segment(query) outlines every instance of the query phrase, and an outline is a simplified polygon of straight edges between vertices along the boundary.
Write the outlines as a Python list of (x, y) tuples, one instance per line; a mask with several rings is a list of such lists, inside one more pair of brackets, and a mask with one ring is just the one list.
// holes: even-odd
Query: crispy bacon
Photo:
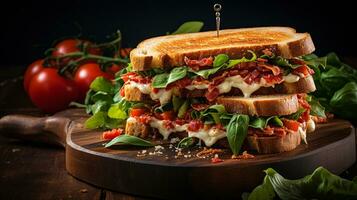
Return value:
[(210, 106), (210, 105), (202, 103), (193, 103), (195, 104), (191, 104), (191, 106), (194, 110), (199, 111), (206, 109)]
[(137, 83), (146, 84), (151, 83), (151, 77), (143, 77), (140, 75), (134, 72), (129, 72), (125, 74), (120, 78), (122, 78), (124, 82), (132, 81)]
[(210, 86), (208, 90), (208, 91), (205, 95), (205, 96), (208, 101), (214, 101), (219, 95), (220, 94), (218, 88), (215, 87), (210, 90)]
[(186, 77), (182, 79), (181, 79), (170, 84), (166, 87), (166, 90), (169, 90), (175, 87), (181, 89), (181, 88), (185, 88), (186, 86), (191, 85), (192, 81), (190, 78)]
[(315, 72), (310, 68), (306, 65), (303, 65), (293, 70), (292, 73), (298, 75), (303, 74), (304, 76), (305, 77), (311, 75), (313, 75)]
[(197, 60), (192, 59), (192, 60), (186, 57), (184, 57), (184, 60), (185, 64), (194, 70), (197, 71), (201, 69), (205, 68), (209, 66), (212, 66), (213, 62), (213, 57), (210, 57)]
[(273, 75), (274, 75), (276, 76), (280, 74), (281, 72), (280, 68), (277, 66), (271, 65), (265, 64), (267, 63), (258, 62), (258, 66), (264, 68), (268, 69), (268, 70), (272, 71)]

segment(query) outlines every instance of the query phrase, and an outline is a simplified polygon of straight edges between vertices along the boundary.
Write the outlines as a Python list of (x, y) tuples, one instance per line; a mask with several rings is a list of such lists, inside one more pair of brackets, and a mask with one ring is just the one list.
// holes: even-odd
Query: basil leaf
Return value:
[(109, 104), (105, 101), (100, 100), (96, 102), (92, 105), (91, 106), (91, 111), (94, 115), (95, 114), (100, 111), (105, 111), (109, 108), (110, 104)]
[(266, 121), (266, 127), (270, 121), (271, 123), (280, 127), (284, 126), (283, 125), (283, 123), (278, 116), (273, 116), (269, 117)]
[(89, 118), (87, 119), (85, 123), (85, 127), (88, 129), (94, 129), (99, 128), (104, 126), (106, 117), (106, 113), (104, 112), (98, 112), (94, 114)]
[(267, 121), (263, 118), (258, 118), (254, 119), (254, 120), (250, 122), (249, 126), (255, 128), (260, 129), (264, 129), (266, 127), (266, 123)]
[(166, 88), (169, 77), (169, 74), (168, 73), (164, 73), (162, 74), (161, 74), (154, 76), (152, 83), (153, 88)]
[(222, 65), (222, 66), (214, 68), (206, 69), (198, 71), (195, 71), (190, 68), (189, 71), (195, 74), (204, 78), (204, 79), (208, 79), (208, 77), (213, 74), (214, 74), (220, 70), (224, 65)]
[(191, 22), (186, 22), (179, 27), (175, 32), (171, 33), (172, 35), (179, 34), (188, 33), (192, 33), (199, 32), (202, 28), (204, 24), (203, 22), (197, 21), (189, 21)]
[(195, 110), (194, 109), (191, 113), (192, 120), (193, 119), (199, 119), (200, 117), (200, 112)]
[(167, 85), (183, 78), (187, 75), (187, 67), (178, 67), (171, 70), (171, 71), (169, 75), (168, 82), (167, 80)]
[(276, 195), (273, 187), (268, 176), (265, 176), (264, 179), (263, 183), (255, 188), (249, 195), (248, 200), (259, 200), (263, 199), (266, 200), (274, 200), (276, 197)]
[(193, 137), (187, 137), (183, 138), (178, 144), (177, 147), (180, 148), (187, 148), (193, 145), (195, 141)]
[(300, 118), (301, 114), (305, 112), (306, 110), (303, 108), (299, 108), (297, 112), (289, 115), (287, 116), (286, 117), (286, 118), (294, 120), (298, 120)]
[(334, 94), (330, 100), (330, 106), (332, 107), (332, 111), (338, 115), (345, 118), (353, 119), (357, 119), (357, 83), (355, 82), (349, 82), (343, 87), (334, 93)]
[(325, 112), (325, 108), (321, 105), (317, 99), (312, 96), (307, 96), (307, 98), (306, 99), (311, 107), (310, 112), (311, 115), (322, 117), (326, 117)]
[(256, 54), (253, 51), (249, 50), (247, 51), (252, 54), (252, 57), (249, 59), (248, 59), (244, 57), (240, 59), (235, 59), (229, 60), (228, 64), (228, 68), (232, 67), (240, 63), (248, 62), (252, 62), (256, 60), (257, 58)]
[(111, 94), (113, 93), (113, 86), (110, 81), (102, 77), (97, 77), (90, 85), (90, 89), (91, 89), (97, 92), (101, 91), (106, 93)]
[(185, 101), (180, 98), (176, 96), (173, 96), (172, 100), (172, 104), (173, 106), (174, 112), (177, 112), (181, 106), (184, 102)]
[(107, 148), (110, 147), (114, 145), (127, 145), (136, 146), (149, 147), (154, 146), (151, 142), (147, 141), (135, 136), (124, 134), (125, 135), (121, 135), (113, 139), (108, 143), (104, 146)]
[[(250, 194), (249, 199), (254, 199), (253, 197), (259, 193), (260, 197), (264, 192), (267, 196), (265, 197), (274, 197), (271, 192), (270, 183), (279, 198), (284, 200), (289, 199), (355, 199), (357, 195), (357, 183), (342, 178), (331, 173), (327, 170), (322, 167), (318, 167), (311, 175), (308, 175), (301, 179), (293, 180), (286, 179), (270, 167), (266, 170), (265, 170), (267, 181), (264, 186), (267, 190), (255, 190)], [(263, 198), (268, 199), (270, 198)]]
[(178, 111), (178, 118), (183, 118), (189, 106), (189, 102), (187, 99), (180, 107)]
[(230, 147), (234, 155), (238, 155), (242, 145), (246, 137), (248, 130), (249, 121), (249, 117), (250, 116), (246, 115), (234, 114), (227, 127), (227, 137), (229, 144)]
[(221, 123), (226, 129), (228, 125), (233, 116), (234, 115), (227, 113), (225, 113), (221, 115), (220, 118)]
[(94, 102), (99, 101), (104, 101), (110, 104), (113, 103), (112, 96), (105, 92), (99, 91), (100, 92), (96, 92), (93, 96), (92, 94), (91, 100)]
[(152, 86), (155, 88), (166, 88), (169, 84), (174, 82), (183, 78), (187, 75), (187, 67), (178, 67), (171, 70), (172, 71), (168, 74), (169, 73), (165, 73), (154, 76)]
[(119, 119), (126, 119), (128, 116), (124, 109), (122, 108), (120, 103), (115, 103), (117, 104), (114, 104), (110, 107), (108, 111), (108, 115), (110, 118)]
[(213, 62), (213, 67), (215, 68), (221, 66), (226, 63), (229, 59), (228, 55), (226, 54), (220, 54), (216, 56)]

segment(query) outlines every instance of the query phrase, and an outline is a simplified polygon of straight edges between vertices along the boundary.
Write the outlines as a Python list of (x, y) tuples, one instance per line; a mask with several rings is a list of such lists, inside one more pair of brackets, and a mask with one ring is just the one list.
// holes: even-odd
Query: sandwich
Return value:
[(218, 38), (215, 31), (156, 37), (141, 42), (130, 54), (131, 63), (121, 76), (124, 83), (120, 89), (120, 95), (127, 101), (136, 103), (134, 107), (130, 109), (130, 117), (126, 120), (125, 133), (143, 138), (155, 138), (165, 140), (177, 137), (185, 141), (197, 141), (208, 147), (230, 148), (235, 156), (243, 149), (263, 154), (278, 153), (292, 150), (306, 140), (306, 132), (314, 131), (314, 124), (310, 116), (310, 106), (307, 100), (307, 93), (313, 92), (316, 88), (312, 77), (313, 72), (300, 57), (312, 53), (315, 49), (311, 36), (307, 33), (297, 33), (294, 29), (286, 27), (262, 27), (221, 30)]

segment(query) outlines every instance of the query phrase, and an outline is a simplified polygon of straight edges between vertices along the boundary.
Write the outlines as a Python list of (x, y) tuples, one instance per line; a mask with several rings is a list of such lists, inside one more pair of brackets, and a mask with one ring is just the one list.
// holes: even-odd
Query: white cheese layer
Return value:
[(188, 136), (190, 137), (194, 137), (198, 138), (204, 142), (206, 146), (210, 147), (211, 146), (217, 142), (218, 140), (223, 138), (226, 137), (226, 131), (221, 130), (214, 127), (211, 128), (207, 130), (203, 129), (201, 129), (196, 132), (188, 131)]
[(175, 132), (179, 132), (186, 131), (189, 124), (179, 125), (175, 123), (173, 128), (166, 128), (164, 124), (165, 124), (165, 121), (163, 120), (159, 120), (155, 118), (154, 118), (150, 120), (150, 123), (149, 123), (152, 128), (157, 128), (159, 132), (163, 137), (166, 141), (167, 140), (170, 134)]
[(313, 132), (316, 128), (315, 122), (310, 118), (307, 122), (306, 126), (308, 127), (306, 127), (307, 133), (309, 133)]
[[(235, 88), (239, 88), (242, 92), (245, 98), (250, 97), (252, 93), (253, 93), (262, 87), (274, 87), (275, 84), (269, 84), (262, 78), (259, 83), (247, 84), (244, 80), (240, 75), (230, 77), (226, 78), (222, 83), (217, 86), (220, 94), (226, 93), (231, 91), (232, 87)], [(128, 87), (133, 87), (138, 89), (144, 94), (149, 94), (152, 100), (159, 100), (161, 104), (169, 102), (172, 96), (172, 90), (160, 89), (158, 93), (153, 93), (150, 83), (145, 84), (138, 83), (131, 81), (125, 85)], [(289, 74), (283, 77), (283, 81), (290, 83), (296, 82), (300, 80), (300, 75)], [(184, 87), (189, 90), (200, 89), (200, 90), (204, 89), (208, 89), (208, 84), (205, 83), (201, 84), (197, 84)]]

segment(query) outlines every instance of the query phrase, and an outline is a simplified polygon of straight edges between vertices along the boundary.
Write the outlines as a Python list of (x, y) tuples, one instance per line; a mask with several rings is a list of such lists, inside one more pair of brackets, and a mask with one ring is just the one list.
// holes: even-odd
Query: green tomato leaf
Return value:
[(242, 145), (246, 137), (248, 130), (249, 121), (249, 117), (250, 116), (246, 115), (234, 114), (227, 127), (227, 137), (229, 144), (230, 147), (234, 155), (238, 155)]
[(226, 54), (220, 54), (216, 56), (213, 62), (213, 67), (215, 68), (221, 66), (226, 63), (229, 59), (229, 56)]
[(172, 35), (176, 34), (191, 33), (199, 32), (202, 28), (204, 24), (203, 22), (197, 21), (189, 21), (191, 22), (186, 22), (179, 27), (176, 31), (172, 33)]
[(193, 137), (187, 137), (183, 138), (178, 144), (177, 147), (180, 148), (186, 148), (191, 147), (194, 143), (195, 141)]
[(120, 136), (119, 136), (115, 138), (105, 145), (106, 148), (110, 147), (114, 145), (129, 145), (134, 146), (149, 147), (154, 146), (151, 142), (147, 141), (135, 136), (125, 134)]
[(98, 77), (91, 83), (90, 88), (91, 89), (97, 92), (101, 91), (106, 93), (111, 94), (113, 93), (113, 86), (110, 81), (102, 77)]

